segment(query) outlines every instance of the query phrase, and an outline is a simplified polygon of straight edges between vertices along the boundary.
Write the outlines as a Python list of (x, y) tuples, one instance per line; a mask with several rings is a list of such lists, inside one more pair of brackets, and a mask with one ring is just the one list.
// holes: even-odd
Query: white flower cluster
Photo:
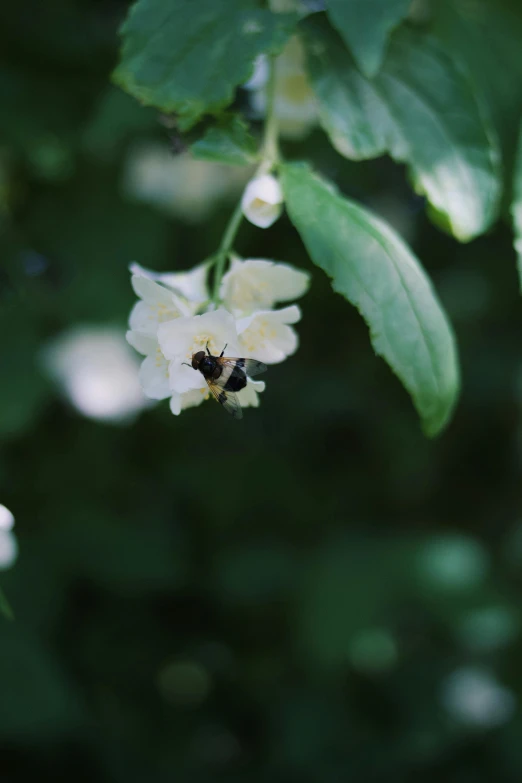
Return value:
[[(292, 326), (302, 317), (296, 304), (274, 310), (275, 303), (292, 300), (304, 294), (309, 282), (308, 274), (283, 263), (259, 259), (242, 260), (236, 257), (221, 282), (220, 293), (221, 307), (213, 309), (208, 288), (208, 265), (202, 265), (187, 273), (157, 274), (134, 264), (130, 268), (134, 290), (139, 299), (131, 312), (127, 340), (144, 358), (140, 371), (140, 380), (145, 394), (150, 398), (158, 400), (170, 398), (170, 409), (176, 416), (184, 409), (198, 405), (209, 396), (207, 384), (202, 374), (189, 366), (193, 354), (208, 347), (212, 355), (219, 355), (225, 346), (227, 356), (253, 358), (268, 364), (281, 362), (297, 350), (298, 338)], [(264, 390), (265, 382), (248, 380), (246, 387), (237, 394), (242, 407), (259, 406), (258, 393)]]

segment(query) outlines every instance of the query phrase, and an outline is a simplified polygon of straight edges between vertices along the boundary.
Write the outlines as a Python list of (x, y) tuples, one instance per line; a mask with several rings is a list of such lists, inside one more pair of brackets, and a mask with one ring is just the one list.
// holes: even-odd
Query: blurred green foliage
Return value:
[(511, 232), (507, 223), (465, 247), (438, 231), (425, 218), (422, 200), (412, 195), (403, 169), (385, 158), (356, 165), (337, 156), (320, 131), (284, 149), (289, 157), (309, 157), (347, 193), (397, 225), (428, 269), (458, 334), (463, 371), (463, 395), (453, 423), (437, 442), (424, 440), (407, 396), (386, 366), (373, 355), (363, 322), (310, 262), (286, 216), (268, 233), (243, 225), (238, 244), (245, 255), (278, 258), (310, 270), (314, 282), (304, 301), (299, 354), (269, 372), (261, 406), (237, 425), (211, 402), (174, 418), (164, 403), (147, 411), (131, 426), (116, 426), (88, 420), (68, 406), (42, 370), (42, 349), (56, 334), (81, 323), (124, 327), (133, 299), (127, 268), (132, 259), (157, 270), (189, 268), (214, 251), (231, 207), (224, 201), (201, 230), (129, 199), (121, 186), (125, 162), (136, 141), (155, 141), (168, 147), (168, 134), (155, 115), (107, 84), (117, 58), (117, 29), (126, 5), (92, 0), (55, 0), (45, 4), (4, 4), (0, 10), (0, 93), (3, 121), (0, 136), (0, 500), (14, 512), (20, 551), (18, 562), (0, 578), (17, 620), (0, 620), (0, 781), (13, 783), (43, 776), (81, 781), (309, 783), (418, 781), (519, 781), (522, 771), (520, 743), (522, 551), (520, 513), (522, 317)]

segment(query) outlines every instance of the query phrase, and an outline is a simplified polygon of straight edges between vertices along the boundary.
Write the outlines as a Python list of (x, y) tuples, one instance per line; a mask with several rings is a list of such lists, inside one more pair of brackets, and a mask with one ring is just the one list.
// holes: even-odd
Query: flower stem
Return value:
[(230, 253), (238, 231), (243, 218), (242, 208), (240, 199), (228, 223), (218, 250), (214, 257), (215, 259), (214, 281), (212, 301), (217, 305), (219, 301), (219, 293), (226, 262)]
[[(262, 148), (262, 160), (256, 175), (267, 173), (279, 162), (278, 135), (278, 126), (274, 111), (275, 77), (275, 66), (276, 60), (275, 56), (271, 56), (269, 62), (269, 77), (267, 87), (267, 107)], [(226, 263), (231, 252), (243, 217), (242, 206), (240, 199), (228, 223), (217, 252), (209, 259), (209, 263), (215, 267), (214, 274), (213, 292), (211, 301), (217, 306), (219, 302), (219, 294)]]

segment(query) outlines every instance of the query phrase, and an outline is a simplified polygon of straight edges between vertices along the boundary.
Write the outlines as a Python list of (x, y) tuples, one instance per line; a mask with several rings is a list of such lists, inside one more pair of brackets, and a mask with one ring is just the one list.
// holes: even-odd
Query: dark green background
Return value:
[[(75, 324), (125, 325), (133, 299), (127, 268), (131, 259), (160, 270), (190, 268), (215, 250), (232, 205), (222, 204), (202, 231), (121, 196), (121, 172), (130, 144), (141, 138), (169, 142), (156, 117), (108, 85), (117, 56), (117, 27), (126, 12), (123, 3), (56, 0), (48, 3), (4, 4), (0, 12), (0, 152), (4, 173), (0, 188), (0, 500), (14, 512), (21, 556), (0, 578), (16, 616), (15, 623), (0, 618), (0, 782), (8, 783), (42, 778), (119, 783), (199, 782), (342, 783), (346, 781), (519, 781), (522, 773), (520, 712), (498, 727), (482, 728), (465, 723), (444, 706), (445, 679), (464, 666), (486, 670), (519, 699), (522, 695), (521, 653), (522, 539), (520, 509), (522, 313), (511, 234), (506, 220), (484, 238), (463, 247), (428, 223), (421, 200), (410, 192), (404, 170), (385, 159), (355, 166), (335, 155), (319, 130), (299, 145), (283, 145), (289, 157), (309, 157), (348, 194), (385, 215), (398, 212), (453, 321), (461, 351), (463, 392), (453, 423), (437, 441), (424, 440), (408, 397), (382, 361), (373, 357), (364, 323), (311, 264), (286, 216), (266, 233), (249, 225), (241, 228), (237, 249), (246, 256), (282, 259), (312, 272), (312, 288), (302, 302), (299, 354), (269, 371), (261, 406), (237, 424), (210, 403), (174, 418), (164, 402), (127, 427), (94, 423), (70, 409), (40, 370), (39, 353), (48, 340)], [(477, 630), (477, 611), (490, 610), (505, 621)], [(100, 114), (100, 103), (113, 91), (113, 111)]]

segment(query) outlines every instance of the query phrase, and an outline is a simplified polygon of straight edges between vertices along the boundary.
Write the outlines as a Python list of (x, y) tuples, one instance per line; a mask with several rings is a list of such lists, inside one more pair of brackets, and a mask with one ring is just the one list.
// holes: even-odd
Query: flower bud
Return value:
[(274, 176), (266, 174), (255, 178), (249, 182), (244, 192), (242, 200), (242, 209), (245, 216), (250, 222), (259, 227), (264, 228), (270, 227), (281, 215), (283, 202), (283, 194), (279, 182)]

